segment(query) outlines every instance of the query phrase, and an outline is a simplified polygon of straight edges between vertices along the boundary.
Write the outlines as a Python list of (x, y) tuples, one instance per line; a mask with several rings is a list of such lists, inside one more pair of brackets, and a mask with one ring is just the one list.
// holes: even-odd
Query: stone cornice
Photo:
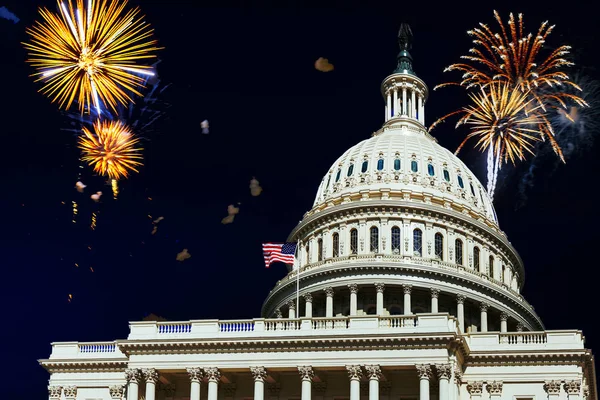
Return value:
[(576, 365), (578, 366), (587, 361), (588, 357), (586, 350), (576, 351), (567, 351), (540, 349), (541, 350), (519, 351), (504, 351), (501, 353), (491, 353), (473, 352), (469, 353), (465, 360), (466, 366), (511, 366), (534, 365)]
[(124, 360), (69, 360), (67, 359), (58, 361), (46, 359), (44, 360), (38, 360), (39, 364), (45, 368), (49, 373), (64, 372), (124, 372), (128, 364), (128, 359)]

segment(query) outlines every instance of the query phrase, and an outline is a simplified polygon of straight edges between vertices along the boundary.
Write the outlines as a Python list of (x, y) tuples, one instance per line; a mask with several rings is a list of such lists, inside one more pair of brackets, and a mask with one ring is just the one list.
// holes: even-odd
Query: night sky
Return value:
[[(129, 324), (153, 312), (170, 320), (259, 318), (262, 302), (277, 280), (287, 273), (283, 263), (264, 269), (261, 242), (283, 242), (313, 202), (320, 181), (338, 156), (382, 126), (384, 110), (379, 84), (396, 66), (398, 24), (410, 22), (415, 38), (412, 53), (415, 71), (430, 87), (457, 76), (442, 71), (471, 48), (466, 31), (481, 21), (494, 26), (492, 7), (486, 3), (374, 1), (305, 2), (281, 0), (265, 2), (138, 1), (162, 47), (158, 72), (162, 85), (171, 84), (159, 97), (165, 116), (144, 134), (145, 167), (120, 185), (119, 200), (112, 201), (109, 186), (86, 167), (82, 180), (88, 187), (82, 196), (74, 188), (79, 168), (76, 138), (67, 118), (37, 90), (21, 42), (27, 40), (24, 30), (38, 17), (37, 6), (57, 7), (53, 0), (14, 0), (3, 3), (21, 19), (17, 24), (0, 18), (1, 134), (1, 207), (2, 324), (2, 399), (29, 399), (45, 397), (48, 375), (36, 360), (49, 357), (53, 341), (100, 341), (127, 338)], [(600, 222), (595, 183), (600, 172), (598, 146), (575, 140), (577, 146), (563, 166), (552, 153), (540, 156), (533, 167), (534, 174), (524, 192), (518, 189), (531, 165), (530, 161), (501, 170), (495, 203), (501, 227), (524, 260), (526, 271), (524, 294), (549, 329), (582, 329), (589, 347), (600, 346), (595, 322), (598, 230)], [(593, 79), (600, 77), (593, 66), (598, 63), (597, 14), (582, 6), (548, 7), (548, 3), (496, 3), (505, 19), (510, 11), (525, 13), (527, 28), (533, 31), (546, 19), (558, 25), (547, 43), (552, 46), (571, 43), (577, 68)], [(466, 99), (459, 89), (449, 88), (431, 93), (426, 108), (427, 123), (461, 106)], [(455, 131), (449, 122), (433, 132), (442, 145), (454, 151), (466, 131)], [(460, 156), (485, 184), (485, 157), (468, 146)], [(221, 225), (229, 204), (242, 203), (233, 224)], [(327, 57), (336, 69), (328, 74), (314, 70), (314, 60)], [(260, 197), (251, 197), (247, 184), (254, 175), (265, 189)], [(71, 223), (72, 200), (80, 203), (77, 224)], [(96, 205), (88, 196), (95, 190), (104, 191), (103, 201)], [(100, 211), (96, 231), (89, 230), (91, 212)], [(153, 236), (150, 216), (165, 218)], [(174, 259), (186, 247), (193, 257), (181, 263)], [(210, 120), (210, 135), (201, 134), (200, 121)]]

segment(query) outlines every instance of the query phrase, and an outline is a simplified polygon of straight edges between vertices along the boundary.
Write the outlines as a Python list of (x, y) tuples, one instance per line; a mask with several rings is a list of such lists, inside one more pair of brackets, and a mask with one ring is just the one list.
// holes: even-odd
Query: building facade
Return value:
[(398, 68), (382, 82), (386, 118), (382, 128), (338, 157), (321, 182), (313, 206), (287, 240), (299, 243), (299, 266), (274, 286), (264, 303), (261, 318), (231, 321), (212, 320), (131, 322), (128, 339), (101, 343), (53, 342), (50, 358), (39, 361), (49, 372), (49, 400), (230, 400), (543, 400), (597, 400), (594, 361), (591, 351), (585, 348), (581, 330), (547, 331), (532, 307), (520, 294), (525, 278), (521, 258), (500, 229), (491, 199), (473, 173), (453, 154), (436, 143), (425, 127), (425, 106), (428, 96), (428, 86), (412, 71), (411, 31), (405, 24), (400, 28)]

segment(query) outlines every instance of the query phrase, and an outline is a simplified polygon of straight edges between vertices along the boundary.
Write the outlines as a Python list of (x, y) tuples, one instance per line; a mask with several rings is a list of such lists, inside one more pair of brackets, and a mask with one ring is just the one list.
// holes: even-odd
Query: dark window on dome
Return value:
[(399, 171), (401, 167), (401, 163), (400, 159), (395, 159), (394, 162), (394, 170)]
[(333, 233), (332, 238), (333, 257), (339, 257), (339, 234), (337, 233)]
[(335, 181), (338, 182), (340, 178), (341, 174), (341, 169), (338, 169), (338, 172), (337, 172)]
[(458, 181), (460, 187), (464, 189), (464, 183), (462, 178), (459, 174), (457, 177)]
[(371, 227), (370, 230), (370, 252), (375, 253), (379, 252), (378, 251), (379, 239), (379, 232), (377, 227)]
[(311, 261), (311, 259), (310, 246), (308, 242), (306, 245), (307, 262), (308, 263), (312, 262)]
[(473, 251), (473, 258), (474, 270), (478, 272), (480, 272), (480, 249), (476, 246)]
[(383, 170), (384, 166), (384, 161), (383, 159), (379, 159), (377, 163), (377, 170), (379, 170), (379, 171)]
[(430, 176), (434, 176), (435, 174), (434, 166), (432, 164), (428, 164), (428, 173)]
[(399, 227), (395, 226), (391, 228), (391, 243), (392, 253), (394, 254), (398, 254), (400, 253), (401, 245), (401, 231)]
[(322, 261), (323, 259), (323, 243), (322, 239), (318, 239), (317, 243), (318, 249), (318, 261)]
[(443, 172), (444, 179), (448, 182), (450, 182), (450, 175), (448, 170), (446, 169), (444, 169)]
[(472, 183), (470, 183), (470, 187), (472, 195), (472, 196), (476, 196), (474, 188)]
[(353, 254), (357, 254), (358, 244), (358, 233), (357, 229), (352, 229), (350, 232), (350, 253)]
[(413, 230), (413, 251), (415, 255), (420, 256), (422, 255), (422, 232), (419, 228)]
[(489, 276), (493, 278), (494, 276), (494, 258), (491, 254), (489, 257)]
[(482, 203), (482, 205), (484, 201), (482, 193), (482, 191), (480, 188), (479, 192)]
[(441, 260), (443, 260), (443, 243), (444, 239), (441, 233), (436, 233), (434, 239), (434, 248), (435, 256), (439, 258)]
[(329, 174), (327, 182), (325, 189), (326, 191), (329, 186), (331, 178), (331, 174)]
[(456, 239), (455, 244), (455, 263), (459, 265), (463, 265), (463, 244), (462, 240), (458, 239)]
[(505, 265), (502, 265), (501, 276), (501, 280), (504, 284), (505, 280), (506, 269)]
[(413, 160), (412, 162), (411, 160), (411, 168), (412, 172), (418, 172), (418, 165), (417, 161)]
[(353, 173), (354, 164), (350, 164), (348, 168), (347, 176), (350, 177)]
[(363, 173), (367, 172), (368, 168), (368, 161), (366, 160), (362, 162), (361, 172)]

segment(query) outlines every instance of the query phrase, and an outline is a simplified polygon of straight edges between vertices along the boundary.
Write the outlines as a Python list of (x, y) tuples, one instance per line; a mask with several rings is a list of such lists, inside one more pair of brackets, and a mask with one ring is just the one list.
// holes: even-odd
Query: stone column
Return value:
[(142, 371), (146, 384), (145, 400), (156, 400), (156, 384), (158, 381), (158, 373), (156, 369), (150, 368), (148, 369), (143, 369)]
[(303, 296), (305, 300), (305, 317), (308, 318), (312, 318), (312, 304), (313, 300), (312, 295), (313, 294), (307, 293), (303, 295)]
[(334, 291), (332, 287), (329, 287), (324, 289), (324, 290), (326, 294), (326, 317), (328, 318), (332, 318), (333, 316), (333, 299)]
[(506, 312), (501, 312), (500, 315), (500, 332), (502, 333), (506, 333), (507, 331), (507, 322), (508, 316)]
[(379, 365), (366, 365), (365, 367), (369, 380), (369, 400), (379, 400), (379, 381), (382, 375), (381, 370)]
[(127, 393), (127, 400), (139, 400), (139, 383), (140, 377), (139, 370), (135, 369), (126, 369), (125, 374), (126, 380), (128, 384)]
[(265, 380), (267, 376), (266, 369), (263, 367), (250, 367), (254, 380), (254, 400), (264, 400), (264, 390)]
[(220, 371), (215, 367), (209, 367), (204, 369), (204, 373), (208, 381), (208, 396), (207, 400), (218, 400), (218, 387), (221, 375)]
[(112, 400), (122, 400), (124, 396), (125, 392), (125, 387), (122, 385), (115, 385), (109, 387), (109, 392)]
[(471, 400), (479, 400), (482, 398), (483, 386), (483, 382), (481, 381), (475, 381), (471, 382), (467, 382), (467, 390), (471, 396)]
[(397, 87), (394, 86), (393, 91), (393, 107), (391, 115), (392, 118), (399, 115), (398, 108), (398, 96)]
[(412, 286), (410, 285), (403, 285), (404, 297), (404, 315), (412, 315), (411, 304), (411, 296)]
[(416, 119), (416, 96), (414, 88), (411, 88), (411, 117)]
[(62, 392), (62, 388), (61, 386), (51, 385), (53, 386), (48, 386), (48, 392), (49, 400), (60, 400), (61, 398)]
[(564, 388), (568, 395), (568, 400), (580, 400), (581, 392), (581, 381), (579, 380), (568, 380), (570, 381), (565, 381), (564, 386)]
[(430, 400), (430, 380), (432, 376), (431, 366), (427, 364), (421, 364), (416, 366), (419, 377), (419, 400)]
[(350, 291), (350, 316), (356, 316), (357, 314), (357, 296), (358, 288), (357, 284), (349, 284), (348, 287)]
[(417, 97), (417, 106), (418, 112), (417, 110), (418, 121), (422, 123), (423, 122), (422, 119), (423, 101), (421, 94), (418, 94)]
[(431, 288), (431, 313), (438, 313), (438, 305), (439, 289), (433, 288)]
[(454, 395), (453, 400), (460, 400), (460, 386), (462, 382), (462, 377), (463, 375), (461, 366), (460, 368), (456, 362), (454, 365), (454, 391), (453, 389)]
[(197, 367), (187, 368), (187, 371), (190, 378), (190, 400), (200, 400), (201, 386), (201, 382), (203, 378), (204, 374), (201, 368)]
[(457, 317), (461, 333), (465, 334), (464, 315), (464, 302), (466, 298), (464, 295), (463, 295), (458, 294), (456, 298), (457, 300)]
[(349, 374), (350, 382), (350, 400), (360, 400), (360, 380), (362, 377), (362, 371), (360, 365), (347, 365), (346, 368)]
[(489, 305), (485, 303), (481, 303), (480, 305), (481, 317), (481, 323), (480, 321), (481, 327), (481, 332), (487, 332), (488, 328), (487, 327), (487, 311), (489, 307)]
[(500, 400), (502, 393), (503, 382), (501, 381), (493, 381), (488, 383), (486, 387), (488, 392), (490, 396), (490, 400)]
[(546, 381), (544, 385), (544, 390), (547, 392), (548, 396), (548, 400), (557, 400), (559, 399), (561, 390), (560, 389), (561, 385), (561, 381), (559, 380), (549, 380), (551, 381)]
[(392, 106), (391, 102), (392, 102), (390, 90), (388, 90), (386, 94), (387, 100), (387, 107), (388, 113), (387, 111), (386, 121), (390, 119), (392, 115)]
[(311, 400), (312, 382), (313, 377), (314, 379), (314, 372), (311, 366), (298, 366), (298, 370), (300, 374), (302, 383), (301, 384), (301, 400)]
[(449, 400), (449, 382), (452, 373), (452, 369), (450, 364), (436, 364), (436, 370), (439, 383), (439, 400)]
[(385, 287), (384, 283), (375, 283), (376, 293), (376, 314), (380, 316), (383, 315), (384, 311), (384, 298), (383, 294)]
[(295, 301), (291, 300), (287, 303), (288, 309), (288, 318), (291, 319), (295, 319), (296, 317), (296, 306)]
[(402, 115), (405, 116), (408, 114), (407, 102), (407, 98), (406, 87), (403, 87), (402, 90)]
[(75, 386), (66, 386), (63, 388), (63, 392), (65, 399), (66, 400), (75, 400), (77, 396), (77, 387)]

